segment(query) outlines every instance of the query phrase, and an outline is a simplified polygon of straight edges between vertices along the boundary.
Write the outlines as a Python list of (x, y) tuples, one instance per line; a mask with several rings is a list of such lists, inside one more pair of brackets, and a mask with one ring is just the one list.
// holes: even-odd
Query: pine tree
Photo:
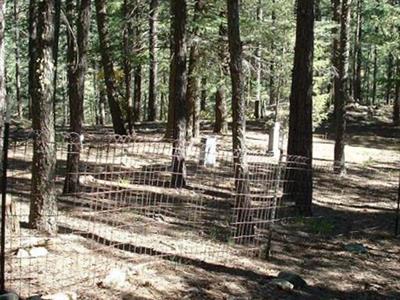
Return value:
[(173, 42), (172, 65), (173, 90), (174, 106), (174, 143), (173, 160), (172, 164), (173, 168), (173, 172), (171, 181), (171, 185), (178, 188), (183, 187), (186, 185), (186, 128), (186, 100), (187, 84), (186, 51), (186, 32), (187, 10), (187, 5), (186, 0), (171, 0), (171, 6), (172, 20), (171, 27)]
[(158, 95), (157, 91), (158, 87), (158, 63), (157, 58), (158, 36), (158, 20), (159, 0), (150, 0), (149, 26), (149, 52), (150, 56), (149, 67), (149, 77), (148, 116), (148, 121), (154, 121), (158, 119), (159, 111), (158, 103), (157, 99)]
[[(314, 13), (314, 0), (298, 0), (297, 5), (297, 18), (296, 33), (295, 52), (290, 99), (289, 127), (288, 146), (288, 156), (300, 156), (306, 159), (306, 165), (308, 169), (302, 176), (301, 184), (295, 184), (295, 188), (292, 191), (298, 212), (303, 215), (311, 215), (312, 191), (312, 172), (311, 172), (313, 153), (312, 152), (312, 116), (313, 104), (312, 100), (313, 84), (314, 30), (314, 24), (315, 20)], [(289, 174), (298, 180), (300, 178), (296, 172), (297, 171), (294, 167)]]
[[(73, 32), (69, 32), (68, 37), (68, 89), (70, 116), (70, 145), (67, 160), (67, 173), (64, 186), (64, 193), (73, 193), (78, 191), (79, 183), (79, 164), (81, 148), (81, 143), (82, 127), (84, 112), (84, 101), (85, 79), (87, 68), (87, 55), (91, 15), (91, 0), (81, 0), (79, 8), (78, 17), (76, 21), (76, 41), (75, 41)], [(75, 21), (74, 14), (74, 9), (75, 5), (73, 0), (68, 0), (67, 13), (70, 25), (73, 31)]]
[(238, 238), (237, 242), (240, 243), (250, 240), (254, 233), (254, 227), (252, 224), (251, 201), (248, 197), (249, 189), (247, 179), (248, 167), (246, 161), (246, 123), (243, 74), (242, 57), (242, 44), (240, 36), (240, 9), (239, 0), (227, 0), (228, 14), (227, 12), (228, 22), (228, 33), (230, 60), (230, 69), (232, 88), (232, 134), (235, 177), (235, 185), (236, 193), (235, 206), (237, 213), (237, 218), (236, 235)]
[(37, 33), (35, 45), (36, 49), (35, 55), (29, 59), (35, 59), (33, 71), (34, 77), (31, 79), (35, 81), (32, 97), (32, 127), (35, 132), (35, 136), (33, 149), (31, 191), (29, 224), (31, 228), (53, 234), (57, 231), (56, 217), (57, 211), (57, 205), (54, 187), (55, 176), (56, 156), (53, 102), (53, 88), (54, 64), (53, 60), (54, 26), (54, 0), (47, 1), (32, 1), (31, 5), (34, 5), (35, 16), (33, 22), (30, 26), (34, 26)]
[(95, 0), (97, 25), (99, 34), (100, 46), (100, 51), (104, 74), (106, 86), (108, 102), (111, 114), (114, 130), (116, 134), (126, 135), (127, 132), (125, 127), (121, 109), (120, 105), (118, 101), (117, 88), (116, 84), (114, 66), (112, 56), (108, 27), (106, 4), (106, 0)]
[(348, 82), (349, 48), (349, 40), (350, 10), (350, 4), (351, 0), (342, 0), (340, 15), (340, 34), (339, 45), (335, 60), (335, 69), (336, 69), (334, 81), (335, 131), (336, 135), (335, 139), (334, 160), (334, 167), (336, 172), (341, 174), (345, 172), (345, 144), (346, 122), (346, 107), (348, 100)]

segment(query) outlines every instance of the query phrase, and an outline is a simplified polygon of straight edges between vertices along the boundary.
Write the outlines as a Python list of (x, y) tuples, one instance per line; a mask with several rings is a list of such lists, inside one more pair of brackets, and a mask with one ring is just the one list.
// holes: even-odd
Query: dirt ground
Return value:
[[(11, 245), (8, 255), (9, 268), (26, 277), (21, 281), (16, 274), (7, 274), (10, 285), (25, 296), (70, 291), (76, 292), (80, 299), (230, 299), (400, 299), (400, 239), (394, 237), (395, 210), (399, 177), (399, 148), (400, 128), (391, 127), (388, 108), (372, 113), (361, 107), (354, 107), (350, 115), (345, 159), (349, 162), (346, 176), (339, 177), (331, 172), (330, 161), (333, 157), (334, 142), (329, 128), (317, 130), (314, 139), (315, 175), (313, 218), (294, 218), (275, 226), (273, 230), (271, 255), (268, 261), (244, 256), (240, 252), (230, 252), (217, 243), (205, 245), (203, 240), (192, 233), (184, 235), (185, 242), (181, 244), (175, 239), (174, 227), (146, 229), (147, 235), (140, 236), (141, 228), (130, 230), (136, 244), (158, 243), (157, 248), (168, 252), (168, 247), (175, 247), (177, 252), (174, 256), (135, 250), (125, 247), (129, 242), (125, 236), (101, 249), (95, 246), (106, 227), (95, 227), (92, 231), (98, 237), (89, 239), (81, 234), (77, 228), (74, 232), (63, 231), (55, 238), (41, 236), (34, 241), (30, 230), (22, 227), (17, 245)], [(272, 281), (280, 271), (290, 271), (300, 275), (309, 285), (304, 288), (285, 291), (275, 286)], [(268, 139), (260, 123), (248, 122), (248, 147), (255, 151), (265, 151)], [(32, 248), (30, 244), (47, 248), (46, 268), (41, 269), (35, 258), (20, 259), (17, 249)], [(121, 284), (105, 284), (111, 269), (121, 271), (126, 275)], [(139, 135), (158, 139), (161, 135), (155, 125), (153, 129), (142, 125), (138, 130)], [(189, 243), (195, 243), (190, 247), (204, 247), (204, 259), (197, 252), (192, 255), (183, 249)], [(69, 219), (64, 221), (70, 228), (94, 225), (80, 221)], [(20, 203), (18, 209), (21, 215), (27, 217), (28, 203)], [(229, 147), (230, 136), (218, 137), (220, 146)], [(163, 240), (152, 239), (152, 234), (164, 235)], [(119, 236), (122, 226), (113, 230), (113, 236)], [(71, 269), (71, 278), (67, 277), (66, 267)], [(204, 135), (212, 133), (205, 129)], [(171, 241), (166, 245), (161, 245), (165, 241)], [(24, 239), (27, 245), (20, 245)], [(181, 260), (180, 253), (186, 258)]]

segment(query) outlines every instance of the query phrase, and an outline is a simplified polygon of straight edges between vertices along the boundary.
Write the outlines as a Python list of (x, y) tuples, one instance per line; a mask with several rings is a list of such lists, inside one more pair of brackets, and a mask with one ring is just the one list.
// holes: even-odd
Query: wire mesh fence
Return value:
[[(32, 187), (32, 163), (34, 155), (41, 156), (47, 149), (34, 147), (40, 134), (32, 133), (10, 139), (9, 155), (7, 207), (6, 271), (5, 278), (6, 286), (23, 296), (55, 292), (71, 286), (85, 287), (94, 285), (113, 268), (131, 263), (135, 265), (155, 263), (161, 258), (176, 262), (201, 261), (218, 264), (224, 264), (244, 256), (260, 257), (269, 242), (268, 233), (273, 223), (293, 215), (294, 204), (289, 195), (300, 192), (304, 175), (312, 172), (302, 160), (281, 156), (279, 160), (262, 153), (247, 153), (245, 171), (239, 179), (232, 151), (217, 146), (215, 142), (188, 143), (184, 150), (184, 160), (171, 141), (145, 139), (134, 136), (85, 136), (84, 141), (78, 134), (58, 135), (50, 147), (54, 152), (56, 163), (48, 174), (49, 182), (41, 186), (52, 189), (56, 206), (49, 210), (41, 209), (38, 216), (43, 224), (56, 223), (57, 231), (50, 235), (32, 226), (33, 202), (36, 196)], [(180, 176), (184, 177), (184, 185), (178, 184), (175, 179)], [(287, 175), (296, 169), (297, 179)], [(176, 168), (176, 163), (184, 164)]]
[[(247, 152), (245, 166), (235, 164), (236, 158), (232, 151), (217, 144), (213, 138), (197, 143), (188, 143), (182, 151), (176, 151), (173, 142), (133, 136), (94, 135), (82, 137), (75, 134), (58, 134), (48, 148), (34, 146), (41, 134), (27, 133), (13, 136), (9, 142), (7, 177), (8, 185), (6, 204), (2, 209), (6, 216), (5, 229), (5, 286), (25, 297), (37, 294), (48, 294), (72, 287), (78, 291), (95, 285), (114, 268), (123, 268), (157, 263), (164, 260), (180, 263), (195, 264), (199, 262), (227, 265), (248, 255), (255, 261), (269, 257), (276, 235), (285, 236), (289, 230), (280, 226), (296, 218), (298, 210), (305, 204), (311, 188), (315, 209), (332, 209), (344, 212), (351, 222), (350, 231), (360, 225), (350, 210), (384, 211), (393, 216), (396, 206), (398, 187), (398, 170), (389, 165), (368, 161), (361, 164), (347, 163), (347, 175), (341, 176), (334, 173), (332, 161), (316, 159), (312, 163), (305, 158), (281, 155), (278, 159), (265, 154)], [(49, 211), (32, 205), (38, 190), (33, 188), (32, 167), (37, 157), (49, 153), (49, 148), (53, 151), (55, 162), (42, 185), (46, 190), (46, 202), (54, 195), (55, 204)], [(57, 224), (57, 231), (49, 234), (32, 225), (32, 212), (35, 208), (39, 212), (40, 224)], [(393, 223), (386, 218), (385, 224), (391, 231)], [(312, 177), (314, 182), (313, 188), (309, 185)], [(238, 167), (242, 173), (238, 177)], [(184, 177), (183, 181), (176, 178)]]

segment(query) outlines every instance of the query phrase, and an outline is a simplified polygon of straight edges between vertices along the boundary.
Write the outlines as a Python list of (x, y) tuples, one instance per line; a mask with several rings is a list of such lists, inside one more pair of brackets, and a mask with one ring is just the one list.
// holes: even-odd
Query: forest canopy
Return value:
[[(166, 120), (168, 109), (168, 85), (170, 58), (170, 14), (168, 1), (127, 1), (105, 1), (108, 21), (107, 25), (118, 99), (126, 125), (128, 120), (128, 101), (135, 101), (134, 109), (129, 117), (132, 121)], [(240, 26), (242, 35), (245, 84), (246, 113), (249, 118), (273, 116), (275, 102), (280, 104), (278, 119), (284, 122), (287, 118), (293, 60), (296, 19), (294, 1), (272, 0), (241, 0)], [(395, 97), (395, 84), (398, 73), (400, 10), (397, 0), (355, 0), (350, 2), (351, 12), (349, 35), (349, 88), (353, 99), (363, 104), (376, 105), (393, 102)], [(226, 64), (229, 58), (221, 52), (227, 37), (220, 33), (227, 24), (224, 1), (200, 1), (204, 7), (196, 10), (197, 1), (188, 1), (187, 41), (189, 46), (196, 44), (199, 62), (196, 68), (196, 77), (200, 78), (198, 96), (202, 98), (202, 119), (214, 120), (216, 95), (222, 85), (226, 90), (225, 98), (229, 99), (230, 87)], [(5, 16), (5, 52), (6, 84), (12, 114), (16, 117), (29, 118), (29, 78), (28, 74), (29, 54), (28, 44), (29, 2), (24, 0), (7, 1)], [(332, 19), (332, 1), (318, 0), (316, 4), (313, 119), (315, 128), (327, 115), (332, 97), (332, 78), (335, 71), (332, 66), (332, 32), (337, 25)], [(90, 30), (88, 45), (88, 67), (85, 77), (86, 82), (84, 94), (84, 122), (88, 125), (110, 123), (109, 108), (105, 101), (104, 71), (101, 67), (101, 44), (96, 23), (95, 5), (91, 5)], [(73, 1), (60, 1), (61, 9), (55, 101), (56, 126), (67, 126), (70, 112), (68, 104), (68, 57), (67, 53), (68, 35), (72, 29), (73, 39), (77, 38), (75, 25), (80, 9)], [(151, 30), (149, 15), (155, 10), (155, 30)], [(230, 119), (231, 101), (226, 101), (227, 109), (226, 116)], [(156, 73), (150, 71), (154, 66), (151, 59), (155, 51)], [(130, 97), (125, 97), (126, 84), (130, 85)], [(128, 69), (132, 77), (127, 83), (125, 75)], [(156, 35), (156, 43), (150, 43), (152, 35)], [(357, 83), (361, 80), (361, 90), (357, 93)], [(72, 11), (67, 8), (68, 2), (72, 4)]]

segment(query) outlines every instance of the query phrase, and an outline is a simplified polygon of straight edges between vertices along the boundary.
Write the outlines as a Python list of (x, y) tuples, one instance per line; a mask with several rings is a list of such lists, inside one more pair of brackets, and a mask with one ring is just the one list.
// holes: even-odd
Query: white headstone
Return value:
[(280, 153), (280, 124), (279, 122), (275, 122), (269, 133), (268, 152), (273, 154), (272, 155), (275, 157), (279, 157)]
[(212, 167), (216, 165), (216, 159), (217, 151), (216, 147), (217, 143), (217, 138), (212, 136), (211, 136), (202, 140), (203, 144), (203, 149), (200, 160), (202, 165), (206, 166), (210, 166)]

